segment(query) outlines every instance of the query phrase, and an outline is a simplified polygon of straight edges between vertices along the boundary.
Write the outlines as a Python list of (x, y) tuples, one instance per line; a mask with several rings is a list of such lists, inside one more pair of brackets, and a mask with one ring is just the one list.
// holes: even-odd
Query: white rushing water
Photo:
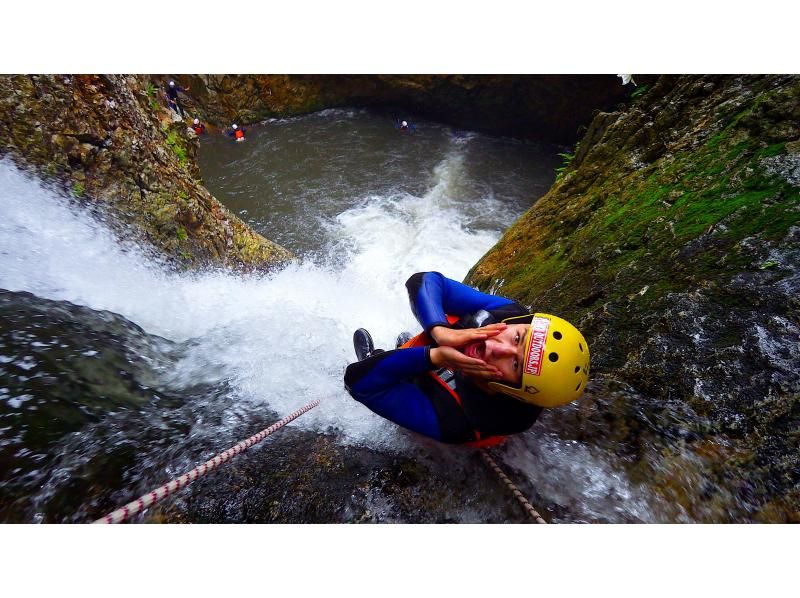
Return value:
[(438, 270), (455, 279), (463, 279), (468, 269), (495, 243), (501, 232), (474, 232), (461, 227), (459, 209), (452, 203), (452, 189), (459, 164), (458, 157), (445, 159), (435, 173), (430, 192), (423, 196), (365, 197), (328, 225), (338, 251), (347, 251), (336, 266), (297, 262), (271, 275), (245, 277), (229, 273), (175, 274), (134, 246), (119, 242), (108, 229), (79, 208), (3, 160), (0, 165), (0, 287), (119, 314), (151, 333), (179, 343), (191, 339), (189, 354), (167, 376), (176, 387), (225, 379), (239, 392), (238, 400), (264, 403), (279, 413), (288, 413), (318, 397), (323, 404), (295, 424), (320, 431), (337, 429), (344, 440), (401, 448), (409, 436), (351, 399), (343, 389), (343, 370), (353, 358), (351, 334), (360, 325), (370, 329), (377, 346), (391, 346), (400, 330), (419, 331), (409, 307), (404, 282), (415, 271)]

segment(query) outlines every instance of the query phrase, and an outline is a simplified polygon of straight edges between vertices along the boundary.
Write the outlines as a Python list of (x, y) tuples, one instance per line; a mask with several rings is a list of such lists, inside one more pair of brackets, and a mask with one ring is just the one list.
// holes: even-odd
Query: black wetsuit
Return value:
[(178, 92), (182, 92), (186, 91), (181, 87), (176, 85), (173, 88), (168, 85), (167, 88), (166, 93), (168, 105), (175, 111), (183, 117), (183, 111), (178, 101)]

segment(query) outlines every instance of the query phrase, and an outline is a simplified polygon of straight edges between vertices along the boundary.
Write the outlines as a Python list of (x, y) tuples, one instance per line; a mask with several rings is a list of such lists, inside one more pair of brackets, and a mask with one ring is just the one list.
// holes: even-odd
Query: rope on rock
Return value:
[(127, 504), (119, 509), (95, 521), (96, 524), (106, 524), (119, 523), (140, 512), (221, 465), (248, 448), (258, 443), (277, 430), (319, 404), (320, 400), (315, 400), (267, 428), (223, 452), (201, 465), (183, 475)]
[(486, 463), (495, 471), (500, 478), (512, 492), (525, 509), (528, 514), (538, 523), (543, 524), (547, 523), (534, 508), (521, 492), (502, 471), (497, 464), (488, 453), (487, 449), (483, 449), (481, 454)]

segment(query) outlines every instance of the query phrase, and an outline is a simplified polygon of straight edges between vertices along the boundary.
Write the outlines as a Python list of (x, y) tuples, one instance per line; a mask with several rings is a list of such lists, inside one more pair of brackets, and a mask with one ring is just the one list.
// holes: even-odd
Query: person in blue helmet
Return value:
[(509, 435), (525, 431), (533, 425), (544, 407), (554, 407), (577, 399), (585, 388), (589, 369), (589, 348), (581, 333), (565, 320), (549, 314), (532, 314), (519, 303), (500, 296), (485, 294), (436, 272), (424, 272), (411, 275), (406, 284), (412, 310), (424, 331), (412, 339), (407, 333), (398, 337), (394, 351), (375, 349), (368, 331), (362, 328), (355, 331), (353, 338), (357, 360), (345, 369), (344, 383), (351, 396), (379, 415), (415, 432), (445, 443), (484, 446), (498, 443)]

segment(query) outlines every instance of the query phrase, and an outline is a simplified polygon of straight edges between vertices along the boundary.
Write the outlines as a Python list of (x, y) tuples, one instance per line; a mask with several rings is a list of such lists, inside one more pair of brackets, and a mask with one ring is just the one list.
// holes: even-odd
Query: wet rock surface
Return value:
[[(467, 282), (516, 298), (535, 310), (561, 314), (579, 324), (592, 348), (593, 374), (609, 375), (665, 405), (680, 401), (705, 423), (702, 439), (736, 447), (737, 458), (721, 457), (721, 474), (742, 482), (749, 506), (732, 520), (795, 521), (800, 511), (800, 351), (800, 276), (800, 190), (795, 183), (795, 158), (800, 131), (800, 78), (794, 76), (662, 77), (636, 96), (626, 109), (597, 116), (555, 185), (470, 272)], [(700, 502), (712, 489), (684, 488), (687, 502)], [(614, 430), (596, 428), (591, 441), (604, 444)]]
[(303, 433), (289, 427), (264, 441), (263, 446), (255, 447), (222, 469), (195, 483), (192, 489), (153, 509), (142, 518), (148, 522), (238, 523), (510, 523), (531, 523), (531, 519), (473, 449), (444, 453), (434, 447), (424, 448), (415, 455), (399, 455), (377, 451), (368, 447), (341, 446), (333, 436)]

